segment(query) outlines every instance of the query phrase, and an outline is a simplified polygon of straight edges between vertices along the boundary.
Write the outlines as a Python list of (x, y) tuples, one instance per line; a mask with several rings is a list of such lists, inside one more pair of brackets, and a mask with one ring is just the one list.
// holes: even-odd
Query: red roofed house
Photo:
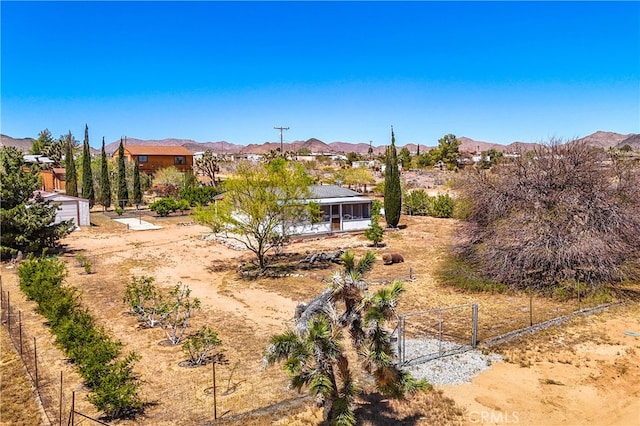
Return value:
[[(188, 171), (193, 169), (193, 153), (188, 149), (182, 146), (164, 146), (142, 145), (124, 145), (124, 155), (127, 160), (135, 162), (138, 166), (140, 172), (148, 175), (152, 175), (158, 170), (174, 166), (179, 170), (183, 172)], [(116, 150), (113, 155), (114, 160), (118, 157), (118, 151)]]

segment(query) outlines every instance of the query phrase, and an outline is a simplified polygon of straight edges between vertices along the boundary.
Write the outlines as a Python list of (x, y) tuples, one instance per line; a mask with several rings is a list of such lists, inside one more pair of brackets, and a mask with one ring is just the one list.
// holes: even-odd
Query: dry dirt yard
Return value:
[[(404, 229), (385, 233), (385, 248), (371, 249), (363, 235), (344, 235), (293, 242), (277, 262), (289, 261), (289, 274), (253, 279), (242, 278), (235, 270), (239, 263), (253, 260), (250, 253), (231, 249), (213, 241), (203, 240), (209, 229), (191, 223), (188, 216), (161, 218), (143, 215), (142, 219), (163, 227), (156, 230), (132, 231), (101, 213), (92, 213), (93, 226), (74, 233), (64, 240), (66, 250), (62, 257), (69, 267), (66, 283), (79, 288), (84, 304), (111, 335), (125, 343), (125, 352), (134, 351), (141, 356), (135, 368), (141, 383), (141, 396), (150, 404), (137, 420), (117, 422), (123, 425), (176, 425), (208, 424), (214, 418), (211, 365), (189, 369), (180, 365), (186, 359), (180, 348), (169, 346), (161, 329), (141, 329), (122, 303), (124, 288), (134, 275), (154, 276), (157, 284), (169, 288), (182, 281), (203, 304), (192, 322), (191, 331), (207, 323), (219, 333), (228, 363), (216, 366), (218, 423), (250, 425), (319, 425), (322, 416), (311, 400), (287, 388), (287, 377), (278, 365), (264, 369), (261, 356), (270, 336), (291, 327), (294, 307), (323, 290), (336, 265), (306, 269), (296, 266), (296, 260), (313, 251), (353, 250), (358, 254), (375, 249), (379, 261), (368, 277), (374, 288), (398, 278), (408, 281), (399, 309), (400, 314), (473, 302), (480, 304), (479, 341), (529, 325), (529, 299), (526, 295), (471, 294), (437, 282), (434, 272), (455, 235), (457, 221), (431, 218), (402, 217)], [(613, 307), (601, 314), (577, 318), (564, 325), (492, 348), (505, 358), (467, 384), (437, 387), (435, 391), (401, 402), (387, 401), (372, 393), (362, 399), (358, 414), (367, 425), (517, 424), (522, 425), (640, 425), (640, 338), (623, 333), (627, 331), (640, 332), (640, 308), (636, 302)], [(11, 290), (12, 304), (23, 312), (24, 327), (38, 337), (43, 379), (55, 384), (62, 370), (65, 376), (64, 407), (69, 407), (71, 390), (76, 390), (76, 409), (90, 416), (98, 415), (85, 397), (87, 391), (58, 348), (45, 325), (18, 291), (15, 270), (2, 268), (3, 291)], [(24, 374), (3, 341), (0, 424), (30, 424), (21, 413), (29, 404), (23, 402), (25, 386), (6, 387), (6, 377)], [(534, 320), (538, 322), (576, 309), (575, 302), (561, 303), (535, 297)], [(406, 262), (390, 266), (382, 266), (381, 255), (387, 251), (402, 252)], [(81, 252), (93, 262), (93, 273), (87, 275), (75, 259)], [(51, 396), (50, 418), (57, 419), (58, 396)]]

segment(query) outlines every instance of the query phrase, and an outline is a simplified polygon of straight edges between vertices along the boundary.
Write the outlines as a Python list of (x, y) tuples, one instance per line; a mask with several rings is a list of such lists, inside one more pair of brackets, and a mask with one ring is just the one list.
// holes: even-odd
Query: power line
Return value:
[(280, 131), (280, 152), (283, 153), (283, 131), (285, 130), (289, 130), (289, 127), (275, 127), (273, 128)]

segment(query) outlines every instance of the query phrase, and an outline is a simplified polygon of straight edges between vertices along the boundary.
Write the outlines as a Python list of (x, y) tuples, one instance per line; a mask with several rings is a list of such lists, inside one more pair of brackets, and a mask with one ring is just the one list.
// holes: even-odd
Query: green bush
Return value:
[(132, 373), (131, 364), (138, 357), (132, 353), (119, 360), (122, 344), (111, 339), (104, 329), (95, 326), (95, 322), (87, 310), (80, 307), (75, 288), (61, 286), (65, 273), (64, 264), (56, 258), (36, 258), (30, 257), (19, 265), (18, 272), (21, 288), (28, 298), (37, 302), (38, 306), (37, 310), (47, 319), (52, 330), (56, 336), (56, 342), (77, 366), (87, 385), (93, 389), (89, 399), (110, 418), (130, 417), (142, 409), (143, 403), (138, 395), (138, 383)]
[(157, 215), (161, 217), (166, 217), (171, 213), (176, 211), (179, 209), (179, 205), (173, 197), (169, 197), (158, 200), (148, 206), (150, 210), (156, 212)]
[(429, 204), (429, 215), (439, 218), (450, 218), (453, 216), (454, 208), (454, 200), (450, 195), (446, 194), (439, 194), (434, 197), (430, 197)]
[(422, 189), (418, 189), (407, 193), (404, 197), (403, 204), (404, 213), (407, 215), (423, 216), (428, 214), (429, 206), (429, 197), (426, 192)]
[(189, 362), (193, 365), (201, 365), (214, 356), (213, 352), (216, 347), (223, 345), (217, 334), (213, 329), (208, 326), (203, 326), (194, 334), (188, 337), (184, 342), (182, 346), (183, 352), (187, 355)]
[(208, 205), (214, 201), (214, 197), (222, 192), (219, 188), (212, 186), (204, 186), (202, 187), (186, 187), (180, 189), (179, 194), (180, 199), (185, 200), (192, 206), (201, 205)]

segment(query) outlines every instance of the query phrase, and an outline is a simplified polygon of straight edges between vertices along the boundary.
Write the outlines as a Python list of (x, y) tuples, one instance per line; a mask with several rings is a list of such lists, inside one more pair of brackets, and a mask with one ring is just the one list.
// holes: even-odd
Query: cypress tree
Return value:
[(100, 200), (106, 211), (111, 205), (111, 188), (108, 170), (108, 166), (106, 154), (105, 150), (105, 146), (104, 137), (102, 139), (101, 162), (101, 189)]
[(118, 150), (118, 191), (117, 189), (118, 205), (123, 208), (128, 202), (128, 194), (126, 178), (126, 172), (123, 141), (121, 137), (120, 144)]
[(85, 134), (83, 148), (82, 178), (82, 197), (88, 199), (90, 208), (94, 206), (95, 202), (95, 195), (93, 183), (93, 178), (91, 166), (91, 157), (89, 143), (88, 129), (88, 125), (85, 125)]
[(77, 173), (74, 158), (73, 152), (72, 135), (70, 130), (66, 138), (65, 155), (65, 193), (72, 196), (76, 197), (78, 196), (77, 177)]
[(391, 146), (386, 149), (384, 199), (385, 219), (389, 228), (396, 228), (400, 219), (402, 199), (401, 191), (400, 178), (397, 155), (395, 144), (395, 137), (392, 127), (391, 142)]
[(139, 205), (142, 200), (142, 195), (140, 177), (139, 169), (138, 164), (134, 161), (133, 180), (133, 198), (134, 204)]

